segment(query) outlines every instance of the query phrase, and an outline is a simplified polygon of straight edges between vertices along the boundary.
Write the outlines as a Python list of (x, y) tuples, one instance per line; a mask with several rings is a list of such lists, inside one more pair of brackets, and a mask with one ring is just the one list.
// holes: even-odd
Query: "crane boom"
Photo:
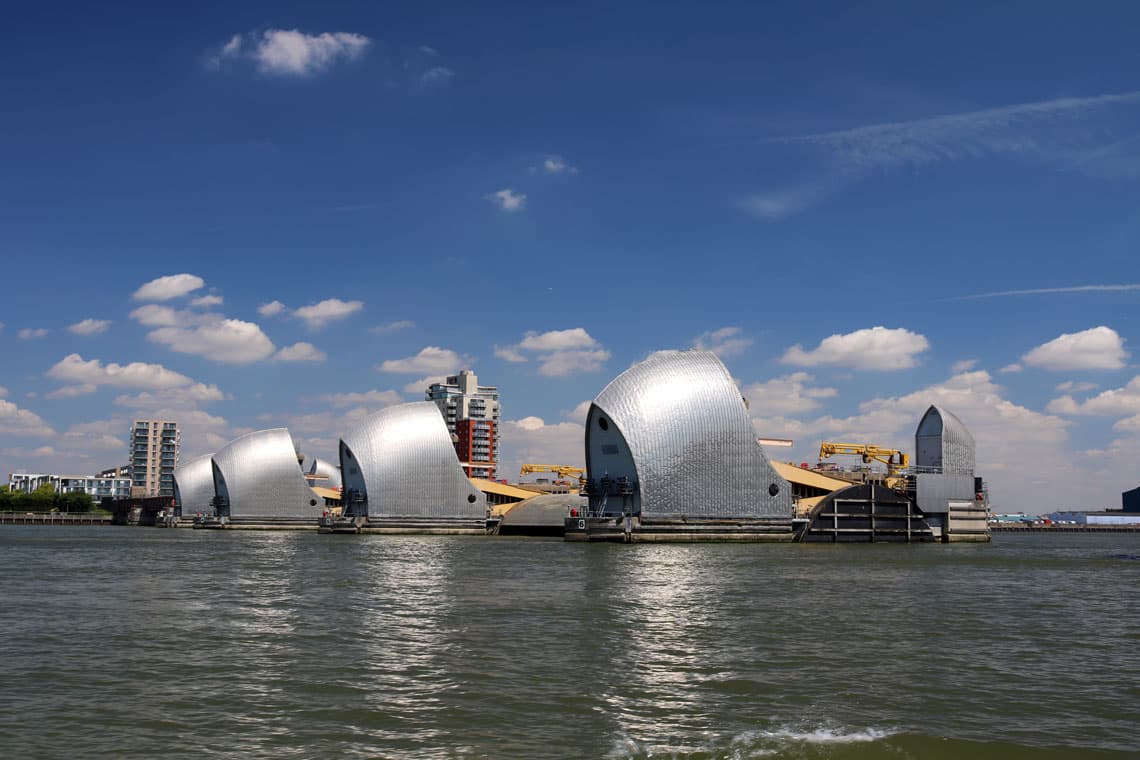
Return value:
[(899, 450), (881, 447), (871, 444), (857, 444), (822, 441), (820, 445), (819, 458), (825, 459), (835, 455), (852, 455), (861, 457), (864, 463), (875, 461), (886, 465), (889, 474), (894, 475), (910, 466), (910, 459), (909, 455)]

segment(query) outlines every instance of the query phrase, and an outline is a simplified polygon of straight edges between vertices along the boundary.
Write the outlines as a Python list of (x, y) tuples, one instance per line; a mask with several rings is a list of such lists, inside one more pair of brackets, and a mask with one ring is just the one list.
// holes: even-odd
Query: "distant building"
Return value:
[(1131, 513), (1140, 513), (1140, 486), (1131, 490), (1122, 493), (1122, 507), (1123, 511)]
[(176, 420), (134, 420), (130, 433), (130, 472), (132, 496), (145, 497), (162, 496), (174, 498), (174, 472), (177, 466), (180, 447), (180, 432)]
[(31, 493), (46, 485), (51, 485), (56, 494), (76, 493), (86, 493), (97, 503), (103, 498), (124, 499), (130, 497), (131, 481), (129, 477), (122, 477), (94, 475), (75, 475), (31, 474), (21, 473), (9, 475), (8, 487), (11, 492)]
[(104, 478), (110, 477), (125, 478), (130, 479), (130, 463), (116, 467), (108, 468), (97, 473), (97, 477)]
[(427, 390), (425, 399), (435, 403), (443, 415), (460, 461), (467, 475), (475, 478), (494, 479), (500, 456), (500, 406), (498, 389), (494, 386), (480, 386), (475, 372), (463, 369), (458, 375), (446, 377), (444, 382), (432, 384)]

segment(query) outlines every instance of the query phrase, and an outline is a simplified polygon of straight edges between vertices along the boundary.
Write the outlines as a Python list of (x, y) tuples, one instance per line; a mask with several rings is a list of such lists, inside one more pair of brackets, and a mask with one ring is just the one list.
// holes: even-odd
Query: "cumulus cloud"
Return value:
[(157, 304), (146, 304), (131, 311), (129, 317), (141, 325), (149, 327), (157, 327), (174, 326), (183, 327), (220, 321), (223, 317), (217, 314), (175, 309), (169, 306)]
[(393, 373), (410, 374), (425, 373), (433, 375), (447, 374), (457, 371), (467, 360), (454, 351), (434, 346), (427, 346), (414, 356), (401, 359), (383, 361), (378, 367), (380, 371)]
[(53, 429), (41, 418), (36, 414), (28, 410), (21, 408), (12, 402), (0, 399), (0, 434), (36, 436), (54, 435)]
[(1091, 391), (1098, 387), (1096, 383), (1077, 381), (1066, 381), (1057, 385), (1055, 389), (1060, 392), (1071, 393), (1077, 393)]
[(753, 343), (752, 339), (745, 336), (741, 327), (730, 326), (703, 333), (694, 340), (693, 348), (710, 351), (721, 357), (727, 357), (741, 354)]
[(442, 383), (446, 380), (447, 375), (441, 374), (439, 375), (430, 375), (407, 383), (402, 389), (404, 393), (423, 396), (431, 385), (438, 383)]
[(282, 302), (275, 300), (270, 302), (259, 305), (257, 308), (259, 315), (267, 317), (275, 316), (286, 310), (286, 306)]
[(1116, 331), (1106, 326), (1099, 326), (1078, 333), (1064, 334), (1031, 350), (1022, 357), (1022, 362), (1028, 365), (1049, 370), (1061, 371), (1076, 370), (1113, 370), (1123, 368), (1129, 355), (1124, 348), (1124, 341)]
[(72, 398), (93, 394), (97, 391), (97, 386), (89, 383), (74, 385), (67, 385), (45, 394), (45, 398), (49, 399)]
[(956, 362), (952, 365), (952, 373), (957, 374), (972, 370), (977, 365), (978, 359), (964, 359)]
[(113, 403), (119, 406), (142, 409), (174, 408), (183, 407), (193, 408), (203, 404), (225, 400), (226, 396), (216, 385), (200, 383), (195, 383), (187, 386), (153, 391), (144, 391), (134, 395), (121, 395), (115, 398)]
[(211, 68), (219, 69), (225, 61), (252, 60), (260, 72), (273, 75), (305, 77), (324, 72), (340, 61), (349, 61), (361, 57), (372, 41), (362, 34), (344, 32), (328, 32), (312, 35), (296, 30), (268, 29), (259, 36), (250, 34), (246, 39), (241, 35), (234, 35), (222, 46), (207, 54), (206, 61)]
[(528, 331), (519, 343), (511, 346), (494, 346), (495, 356), (510, 362), (527, 362), (529, 358), (526, 353), (537, 354), (540, 374), (547, 376), (563, 376), (579, 372), (597, 371), (610, 357), (610, 352), (603, 347), (582, 327), (540, 333), (536, 331)]
[(327, 359), (327, 355), (312, 344), (307, 342), (298, 342), (291, 346), (280, 349), (274, 356), (274, 361), (289, 362), (322, 362)]
[(1023, 371), (1023, 367), (1017, 363), (1011, 363), (1001, 368), (999, 372), (1003, 374), (1009, 374), (1018, 373)]
[(224, 300), (221, 296), (214, 294), (208, 294), (191, 300), (190, 305), (201, 308), (208, 308), (223, 304)]
[(319, 329), (332, 322), (342, 320), (363, 309), (364, 303), (358, 300), (348, 301), (343, 301), (337, 298), (331, 298), (295, 310), (294, 315), (303, 320), (310, 329)]
[(575, 167), (570, 165), (560, 155), (552, 154), (546, 156), (541, 163), (541, 171), (547, 174), (577, 174), (579, 170)]
[(506, 188), (486, 195), (485, 198), (493, 202), (502, 210), (508, 212), (516, 212), (524, 209), (527, 196), (521, 193), (515, 193), (511, 188)]
[(147, 335), (148, 340), (165, 345), (177, 352), (202, 356), (216, 362), (239, 364), (251, 363), (270, 357), (275, 351), (274, 345), (257, 324), (234, 319), (225, 319), (220, 321), (192, 328), (164, 327), (154, 330)]
[(129, 388), (154, 389), (174, 388), (193, 385), (194, 381), (187, 376), (168, 369), (161, 365), (136, 362), (124, 365), (113, 363), (103, 364), (99, 359), (85, 360), (78, 354), (73, 353), (62, 359), (46, 373), (51, 378), (80, 385), (107, 386)]
[(742, 395), (748, 400), (750, 405), (769, 414), (783, 415), (805, 413), (821, 407), (819, 399), (832, 398), (837, 395), (837, 390), (829, 387), (812, 387), (815, 377), (805, 372), (796, 372), (786, 376), (774, 378), (762, 383), (755, 383), (742, 388)]
[(45, 328), (25, 328), (18, 331), (17, 335), (19, 339), (26, 340), (32, 340), (41, 338), (47, 335), (49, 331)]
[(399, 320), (375, 326), (369, 329), (370, 332), (378, 334), (385, 334), (415, 327), (415, 322), (408, 320)]
[(205, 282), (201, 277), (186, 273), (164, 276), (148, 282), (139, 287), (133, 295), (134, 300), (147, 301), (165, 301), (184, 296), (205, 286)]
[(112, 323), (110, 320), (101, 320), (90, 318), (85, 319), (69, 326), (66, 328), (74, 334), (87, 336), (102, 333), (106, 331)]
[(23, 457), (42, 458), (56, 455), (56, 450), (51, 446), (45, 445), (33, 449), (29, 449), (17, 447), (11, 447), (0, 449), (0, 454), (11, 457)]
[(572, 410), (563, 411), (562, 416), (569, 420), (584, 423), (588, 414), (589, 409), (592, 404), (592, 400), (585, 400), (576, 405)]
[(1080, 402), (1076, 401), (1070, 394), (1052, 400), (1047, 407), (1048, 411), (1061, 414), (1078, 415), (1125, 417), (1140, 414), (1140, 376), (1136, 376), (1124, 387), (1106, 390), (1097, 395)]
[(395, 390), (370, 390), (365, 392), (351, 392), (323, 395), (321, 399), (336, 408), (342, 408), (354, 406), (367, 406), (380, 408), (402, 403), (404, 398)]
[(783, 363), (809, 367), (827, 365), (848, 367), (855, 369), (889, 371), (916, 367), (918, 355), (929, 349), (929, 342), (924, 336), (902, 328), (889, 329), (880, 325), (869, 329), (862, 329), (846, 334), (836, 334), (824, 339), (816, 349), (806, 351), (798, 344), (789, 348), (781, 359)]

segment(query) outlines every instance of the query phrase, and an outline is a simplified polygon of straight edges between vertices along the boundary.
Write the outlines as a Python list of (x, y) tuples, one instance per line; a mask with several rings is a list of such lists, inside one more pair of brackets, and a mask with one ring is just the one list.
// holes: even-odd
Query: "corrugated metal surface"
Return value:
[(961, 420), (945, 409), (931, 405), (923, 416), (916, 430), (915, 439), (915, 465), (920, 468), (931, 468), (944, 474), (973, 475), (976, 467), (976, 450), (974, 438)]
[(1086, 516), (1086, 523), (1089, 525), (1140, 525), (1140, 513), (1127, 513), (1118, 515), (1090, 514)]
[(792, 515), (791, 487), (773, 468), (758, 442), (740, 393), (727, 370), (714, 353), (701, 351), (659, 351), (616, 377), (596, 398), (587, 415), (586, 455), (589, 477), (597, 483), (603, 476), (626, 477), (637, 484), (632, 506), (643, 515), (687, 515), (697, 517), (786, 517)]
[(444, 420), (437, 406), (432, 402), (424, 401), (389, 407), (369, 417), (359, 426), (341, 439), (340, 451), (347, 506), (349, 489), (361, 490), (367, 501), (367, 514), (371, 517), (393, 516), (404, 517), (483, 517), (487, 505), (484, 495), (468, 480), (461, 467)]
[(324, 488), (337, 489), (342, 486), (342, 480), (339, 468), (336, 464), (320, 458), (307, 458), (304, 464), (304, 470), (308, 475), (323, 476), (324, 480), (319, 480), (314, 484)]
[(211, 511), (211, 501), (215, 495), (211, 461), (213, 455), (207, 454), (184, 462), (174, 472), (175, 492), (179, 505), (181, 515), (189, 517), (199, 512), (208, 515)]
[(292, 438), (286, 428), (278, 428), (250, 433), (232, 441), (214, 455), (215, 491), (228, 496), (231, 517), (319, 517), (323, 510), (323, 503), (307, 485), (297, 458)]
[(974, 478), (970, 475), (938, 474), (916, 474), (916, 504), (925, 513), (944, 513), (948, 511), (950, 501), (974, 501)]

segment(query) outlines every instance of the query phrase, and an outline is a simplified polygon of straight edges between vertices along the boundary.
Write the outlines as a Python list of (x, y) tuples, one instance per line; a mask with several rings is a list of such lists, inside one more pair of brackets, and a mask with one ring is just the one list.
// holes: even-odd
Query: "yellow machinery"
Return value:
[(561, 478), (565, 478), (569, 476), (577, 476), (580, 486), (584, 484), (586, 470), (583, 468), (565, 465), (537, 464), (523, 463), (520, 472), (520, 479), (529, 474), (541, 472), (555, 473)]
[[(910, 465), (910, 459), (909, 455), (899, 450), (884, 448), (869, 444), (854, 444), (823, 441), (820, 446), (819, 456), (821, 460), (836, 455), (848, 455), (861, 456), (863, 463), (879, 462), (886, 465), (888, 474), (892, 480), (897, 479)], [(894, 485), (888, 481), (888, 485)]]

